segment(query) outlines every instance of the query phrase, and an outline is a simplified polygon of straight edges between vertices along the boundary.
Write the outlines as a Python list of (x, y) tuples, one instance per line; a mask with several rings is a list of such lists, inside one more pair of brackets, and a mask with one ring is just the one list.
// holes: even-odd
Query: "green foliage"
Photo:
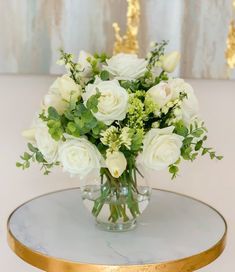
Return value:
[[(177, 124), (178, 118), (175, 114), (175, 110), (180, 109), (181, 103), (187, 96), (186, 93), (180, 93), (179, 97), (173, 101), (170, 101), (169, 104), (171, 105), (165, 105), (160, 111), (158, 115), (158, 117), (156, 121), (158, 121), (160, 125), (160, 128), (168, 127), (168, 126), (173, 124), (173, 125), (177, 127)], [(181, 127), (177, 128), (182, 131), (178, 134), (180, 135), (182, 134), (179, 134), (184, 132), (182, 130), (186, 128)], [(184, 136), (183, 134), (182, 136)]]
[(16, 166), (23, 169), (24, 170), (30, 167), (31, 163), (32, 162), (36, 162), (40, 164), (41, 165), (41, 169), (44, 173), (44, 175), (48, 175), (49, 174), (52, 167), (59, 164), (58, 162), (52, 163), (48, 163), (44, 158), (44, 157), (37, 147), (34, 146), (30, 143), (27, 144), (29, 151), (30, 152), (23, 152), (25, 153), (21, 156), (20, 157), (22, 161), (23, 162), (16, 162)]
[(76, 137), (78, 137), (84, 135), (88, 133), (98, 125), (98, 123), (97, 119), (93, 116), (92, 112), (81, 103), (79, 103), (72, 112), (68, 112), (64, 115), (69, 117), (69, 121), (66, 126), (65, 129), (66, 133), (70, 134)]
[(142, 129), (136, 129), (133, 134), (132, 137), (132, 141), (131, 148), (130, 148), (134, 153), (138, 153), (142, 148), (144, 135), (144, 130)]
[(144, 128), (144, 122), (147, 121), (148, 116), (149, 112), (147, 111), (146, 110), (144, 98), (145, 97), (144, 94), (146, 94), (142, 91), (136, 91), (136, 92), (130, 95), (129, 98), (129, 105), (127, 115), (127, 126), (131, 128), (138, 129)]
[(54, 107), (49, 107), (48, 110), (48, 119), (55, 120), (60, 120), (60, 116), (57, 111)]
[(96, 94), (92, 95), (88, 100), (86, 104), (86, 107), (91, 111), (95, 113), (99, 112), (98, 111), (98, 107), (99, 99), (101, 95), (101, 94), (98, 89), (97, 90)]
[[(95, 145), (105, 159), (108, 152), (120, 150), (124, 154), (128, 162), (127, 167), (120, 179), (113, 178), (107, 169), (103, 169), (101, 175), (107, 175), (110, 183), (115, 187), (119, 186), (118, 182), (128, 186), (127, 181), (131, 179), (133, 183), (131, 186), (136, 183), (135, 175), (138, 170), (135, 165), (135, 161), (138, 154), (142, 151), (144, 136), (151, 128), (164, 128), (173, 125), (175, 128), (173, 132), (183, 137), (183, 144), (181, 148), (181, 156), (179, 160), (169, 166), (168, 169), (172, 176), (172, 179), (176, 177), (179, 171), (179, 164), (182, 159), (191, 161), (195, 160), (198, 155), (203, 155), (208, 154), (211, 159), (216, 159), (221, 160), (223, 156), (218, 156), (212, 148), (205, 147), (206, 136), (207, 130), (203, 124), (196, 121), (188, 127), (182, 120), (181, 111), (182, 101), (188, 96), (183, 91), (176, 99), (171, 100), (161, 107), (149, 96), (145, 94), (152, 86), (168, 80), (168, 74), (163, 70), (156, 76), (156, 67), (161, 68), (165, 49), (168, 42), (164, 41), (161, 43), (156, 43), (146, 59), (147, 61), (147, 68), (145, 73), (142, 77), (135, 80), (119, 80), (120, 85), (128, 92), (129, 98), (126, 116), (122, 121), (114, 121), (111, 126), (107, 126), (102, 122), (97, 120), (95, 116), (99, 109), (98, 107), (101, 94), (99, 90), (84, 103), (82, 95), (77, 99), (72, 99), (68, 101), (67, 108), (62, 115), (53, 107), (49, 107), (47, 111), (43, 110), (38, 117), (47, 124), (48, 130), (52, 138), (57, 141), (65, 141), (64, 133), (77, 137), (85, 136), (88, 140)], [(85, 92), (85, 87), (90, 83), (94, 83), (97, 76), (104, 81), (110, 80), (112, 78), (107, 70), (103, 70), (105, 66), (108, 57), (105, 53), (90, 55), (87, 59), (90, 72), (89, 76), (83, 77), (83, 69), (81, 64), (74, 61), (73, 55), (60, 50), (60, 57), (59, 64), (65, 65), (68, 73), (75, 83), (80, 85), (83, 92)], [(48, 164), (40, 150), (31, 144), (28, 144), (29, 151), (24, 153), (21, 157), (22, 162), (17, 162), (16, 166), (26, 170), (32, 162), (38, 162), (42, 167), (44, 174), (48, 174), (51, 168), (59, 163)], [(113, 216), (111, 220), (115, 221), (121, 216), (126, 219), (124, 210), (120, 206), (118, 215), (115, 210), (115, 206), (110, 207)], [(138, 208), (132, 200), (129, 194), (128, 207), (135, 217), (138, 213)], [(101, 202), (97, 202), (97, 206), (94, 211), (96, 215), (100, 209), (100, 204), (106, 197), (106, 193), (111, 193), (104, 190)]]
[[(101, 71), (101, 64), (107, 62), (105, 61), (109, 58), (108, 57), (105, 53), (101, 53), (101, 54), (95, 53), (93, 56), (89, 56), (87, 59), (91, 67), (92, 74), (94, 74), (91, 76), (95, 77), (96, 75), (100, 75), (102, 80), (107, 80), (107, 73), (102, 73), (105, 71)], [(106, 79), (102, 79), (103, 75)]]
[(48, 130), (51, 136), (54, 140), (58, 141), (60, 140), (62, 136), (64, 131), (60, 120), (57, 121), (53, 120), (49, 120), (47, 123), (48, 128), (49, 128)]
[(179, 171), (179, 167), (174, 164), (173, 164), (169, 166), (169, 171), (172, 175), (172, 179), (176, 178)]
[(203, 122), (199, 124), (199, 122), (197, 121), (190, 125), (189, 129), (186, 127), (182, 121), (176, 123), (174, 132), (179, 135), (184, 136), (183, 145), (181, 149), (181, 156), (186, 160), (194, 161), (200, 153), (201, 151), (201, 155), (209, 154), (210, 158), (212, 159), (217, 158), (215, 159), (221, 160), (223, 157), (216, 154), (214, 150), (212, 148), (204, 147), (204, 143), (207, 139), (206, 132), (207, 134), (207, 130)]
[(54, 140), (58, 141), (60, 140), (62, 136), (64, 131), (63, 127), (62, 116), (60, 116), (54, 107), (49, 107), (48, 110), (48, 116), (45, 116), (45, 113), (43, 112), (39, 115), (39, 119), (40, 118), (45, 122), (47, 123), (49, 133)]
[(104, 81), (110, 80), (109, 79), (110, 76), (108, 71), (105, 70), (100, 73), (100, 78)]
[(63, 49), (61, 49), (59, 50), (60, 54), (59, 63), (64, 64), (68, 71), (72, 79), (78, 84), (80, 83), (80, 77), (79, 73), (81, 72), (79, 64), (74, 62), (73, 59), (73, 55), (68, 53), (65, 53)]
[(134, 93), (140, 89), (140, 82), (138, 81), (131, 81), (121, 80), (120, 83), (120, 85), (131, 93)]
[(39, 119), (40, 119), (45, 122), (47, 122), (48, 119), (46, 115), (45, 114), (45, 110), (43, 110), (39, 115)]
[(100, 73), (99, 62), (98, 60), (92, 57), (88, 57), (87, 60), (89, 63), (90, 63), (93, 74), (93, 76), (98, 75)]
[(167, 81), (169, 79), (167, 73), (164, 71), (162, 71), (159, 76), (158, 75), (155, 79), (155, 82), (153, 83), (158, 84), (163, 81)]
[(87, 58), (87, 61), (90, 63), (92, 72), (93, 74), (93, 76), (95, 76), (99, 74), (100, 74), (101, 70), (101, 66), (100, 64), (105, 62), (108, 57), (107, 56), (105, 53), (100, 54), (100, 55), (96, 53), (95, 52), (94, 56), (91, 56)]
[(186, 137), (188, 134), (188, 129), (184, 124), (182, 120), (181, 120), (175, 124), (175, 128), (174, 131), (175, 133), (184, 137)]
[(109, 59), (108, 55), (107, 54), (103, 52), (103, 53), (100, 54), (96, 53), (94, 55), (95, 60), (96, 59), (101, 63), (105, 63), (107, 59)]
[(106, 125), (96, 119), (92, 112), (97, 112), (98, 100), (101, 94), (98, 90), (95, 95), (91, 96), (87, 103), (86, 107), (80, 100), (75, 104), (72, 100), (70, 103), (67, 110), (61, 115), (57, 112), (55, 108), (49, 106), (47, 115), (46, 117), (45, 112), (42, 112), (39, 117), (45, 122), (47, 122), (48, 130), (53, 139), (57, 141), (61, 140), (64, 133), (67, 133), (75, 137), (79, 137), (87, 134), (89, 139), (89, 134), (94, 138), (99, 138), (100, 132), (106, 128)]
[(159, 61), (161, 56), (163, 56), (165, 51), (165, 47), (167, 46), (168, 42), (164, 40), (160, 43), (155, 42), (157, 43), (155, 43), (153, 48), (150, 53), (150, 57), (148, 59), (148, 63), (147, 67), (149, 71), (150, 70), (155, 67), (157, 62)]
[(99, 138), (100, 136), (100, 134), (102, 131), (107, 129), (107, 127), (103, 122), (99, 121), (98, 120), (96, 125), (92, 130), (92, 136), (95, 138)]

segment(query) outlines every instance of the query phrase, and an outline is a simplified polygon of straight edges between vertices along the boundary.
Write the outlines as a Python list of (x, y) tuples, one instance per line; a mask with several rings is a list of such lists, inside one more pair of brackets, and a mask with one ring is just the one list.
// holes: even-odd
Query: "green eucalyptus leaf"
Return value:
[(49, 119), (58, 120), (60, 119), (60, 116), (57, 111), (54, 107), (49, 107), (48, 110), (48, 117)]
[(201, 140), (197, 142), (195, 146), (195, 151), (197, 151), (201, 149), (203, 142), (202, 140)]
[(105, 70), (100, 73), (100, 78), (104, 81), (109, 80), (109, 72)]
[(201, 129), (197, 129), (191, 133), (193, 136), (198, 138), (202, 136), (204, 133), (205, 132)]
[(30, 159), (31, 157), (31, 155), (29, 153), (25, 152), (24, 151), (23, 157), (25, 161), (26, 159), (26, 161)]
[(171, 165), (169, 168), (169, 172), (173, 174), (177, 173), (179, 169), (176, 165)]
[(74, 120), (74, 116), (71, 112), (67, 111), (64, 113), (64, 114), (67, 119), (71, 121)]
[(183, 140), (184, 145), (190, 145), (192, 142), (194, 138), (192, 137), (188, 137)]
[(78, 128), (83, 128), (84, 126), (84, 120), (83, 119), (79, 117), (75, 117), (75, 119), (74, 120), (76, 125), (80, 127)]
[(181, 120), (180, 122), (176, 123), (175, 126), (174, 132), (177, 134), (182, 136), (185, 137), (188, 135), (188, 129)]
[(91, 111), (95, 113), (99, 112), (98, 111), (98, 107), (99, 99), (101, 95), (101, 94), (97, 88), (97, 93), (91, 96), (88, 100), (86, 104), (87, 108)]
[(76, 127), (75, 123), (71, 122), (70, 121), (67, 125), (67, 129), (71, 132), (72, 132), (72, 133), (76, 131)]
[(36, 158), (37, 162), (41, 163), (46, 161), (44, 159), (44, 158), (41, 152), (37, 152), (36, 154)]
[(28, 143), (27, 145), (30, 151), (33, 152), (33, 153), (38, 151), (38, 148), (34, 147), (31, 143)]

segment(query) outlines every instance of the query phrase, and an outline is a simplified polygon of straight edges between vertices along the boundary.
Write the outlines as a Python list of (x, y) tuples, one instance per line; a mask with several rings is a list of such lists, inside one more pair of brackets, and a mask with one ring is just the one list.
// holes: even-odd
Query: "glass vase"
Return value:
[(95, 218), (98, 227), (108, 231), (127, 231), (135, 228), (137, 219), (144, 211), (150, 202), (151, 189), (147, 182), (146, 173), (142, 167), (135, 167), (130, 170), (125, 170), (123, 174), (118, 178), (113, 177), (107, 168), (102, 168), (99, 175), (86, 178), (82, 183), (81, 192), (84, 205)]

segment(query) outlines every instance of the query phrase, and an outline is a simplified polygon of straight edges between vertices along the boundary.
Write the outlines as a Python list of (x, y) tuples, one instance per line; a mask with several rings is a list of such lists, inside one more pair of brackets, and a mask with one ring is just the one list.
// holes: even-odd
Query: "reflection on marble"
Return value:
[[(0, 31), (1, 35), (0, 52), (0, 73), (60, 73), (64, 70), (55, 64), (58, 54), (57, 49), (62, 46), (66, 50), (77, 54), (79, 50), (84, 49), (93, 52), (106, 50), (111, 54), (114, 40), (114, 35), (112, 27), (112, 22), (117, 21), (121, 27), (123, 34), (125, 30), (126, 12), (127, 5), (125, 0), (72, 0), (68, 1), (62, 0), (39, 1), (25, 0), (13, 0), (9, 1), (0, 1)], [(175, 74), (186, 78), (227, 78), (227, 73), (224, 54), (229, 23), (232, 17), (232, 0), (209, 0), (205, 1), (183, 0), (166, 1), (162, 0), (141, 0), (141, 24), (139, 36), (140, 44), (140, 55), (145, 54), (150, 42), (165, 39), (170, 41), (169, 50), (178, 49), (182, 54), (181, 65)], [(235, 71), (231, 76), (235, 78)]]
[(193, 199), (168, 192), (154, 190), (149, 207), (140, 219), (137, 228), (133, 231), (122, 233), (112, 233), (99, 230), (95, 225), (93, 219), (86, 210), (81, 201), (79, 189), (71, 189), (55, 193), (40, 197), (23, 205), (14, 212), (9, 223), (10, 230), (19, 241), (28, 247), (44, 254), (76, 262), (113, 265), (155, 263), (183, 258), (189, 256), (199, 253), (208, 249), (217, 243), (222, 237), (225, 231), (225, 223), (218, 213), (206, 205)]

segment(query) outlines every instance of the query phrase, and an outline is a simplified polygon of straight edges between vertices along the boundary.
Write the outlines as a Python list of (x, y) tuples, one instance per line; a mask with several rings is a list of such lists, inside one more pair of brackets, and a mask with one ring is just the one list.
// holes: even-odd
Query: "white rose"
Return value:
[(50, 93), (58, 95), (60, 95), (62, 99), (66, 100), (67, 101), (78, 99), (78, 98), (81, 94), (81, 86), (75, 83), (74, 80), (68, 75), (66, 74), (56, 79), (50, 88)]
[(83, 50), (81, 50), (79, 54), (78, 60), (78, 64), (79, 63), (81, 67), (81, 71), (80, 73), (82, 77), (89, 78), (92, 74), (92, 68), (90, 64), (87, 60), (88, 57), (92, 58), (92, 55), (87, 52)]
[(180, 150), (182, 146), (183, 137), (173, 133), (174, 127), (173, 126), (161, 129), (154, 128), (147, 132), (145, 136), (144, 141), (143, 151), (141, 155), (141, 159), (144, 166), (151, 169), (155, 170), (159, 170), (166, 169), (170, 165), (176, 162), (180, 156), (181, 152)]
[(65, 172), (68, 172), (71, 176), (78, 175), (82, 178), (88, 175), (91, 171), (95, 170), (99, 171), (102, 164), (102, 157), (96, 146), (84, 138), (78, 138), (68, 137), (64, 143), (59, 147), (59, 160), (61, 163)]
[(183, 79), (178, 78), (176, 79), (171, 79), (168, 83), (173, 91), (174, 93), (174, 98), (176, 98), (179, 96), (180, 92), (183, 92), (187, 94), (187, 97), (183, 100), (181, 108), (182, 114), (182, 118), (183, 120), (187, 125), (190, 124), (193, 119), (197, 117), (199, 109), (199, 106), (197, 98), (194, 93), (194, 91), (191, 85), (185, 82)]
[(96, 93), (98, 89), (101, 94), (98, 104), (98, 112), (94, 114), (97, 119), (104, 122), (106, 125), (110, 125), (113, 121), (118, 120), (122, 120), (125, 118), (128, 106), (128, 94), (126, 90), (120, 86), (117, 80), (107, 81), (99, 81), (98, 78), (94, 84), (89, 84), (86, 88), (84, 94), (83, 92), (83, 97), (85, 104), (90, 97)]
[(51, 106), (52, 106), (61, 114), (63, 113), (68, 106), (69, 101), (76, 101), (81, 94), (82, 90), (81, 91), (81, 86), (75, 83), (73, 79), (68, 76), (70, 75), (63, 75), (63, 76), (56, 79), (50, 88), (49, 92), (44, 98), (43, 105), (46, 109)]
[(58, 150), (59, 142), (55, 141), (51, 136), (48, 131), (48, 128), (46, 124), (42, 122), (39, 121), (37, 125), (34, 129), (35, 129), (35, 139), (36, 145), (41, 153), (42, 153), (45, 159), (48, 163), (52, 163), (56, 161), (57, 161), (58, 154)]
[(145, 59), (139, 58), (134, 54), (130, 54), (120, 53), (107, 60), (107, 66), (102, 67), (105, 69), (117, 79), (120, 80), (134, 80), (144, 75), (144, 74), (146, 70), (147, 62)]
[(43, 101), (42, 109), (46, 110), (46, 112), (49, 107), (54, 107), (56, 109), (59, 114), (63, 114), (67, 108), (69, 103), (61, 99), (61, 96), (56, 94), (49, 93), (45, 95)]
[(114, 152), (107, 155), (106, 164), (112, 176), (116, 178), (120, 177), (125, 170), (127, 165), (127, 162), (125, 157), (123, 153), (118, 151), (116, 152)]
[(163, 70), (169, 73), (172, 73), (175, 69), (180, 59), (180, 55), (179, 52), (175, 51), (172, 52), (163, 56), (163, 57), (161, 61), (162, 61), (162, 66), (161, 66)]
[(166, 82), (162, 82), (150, 88), (147, 92), (147, 97), (149, 96), (156, 105), (158, 110), (168, 103), (172, 98), (173, 93), (171, 88), (170, 88), (169, 84), (165, 83)]

